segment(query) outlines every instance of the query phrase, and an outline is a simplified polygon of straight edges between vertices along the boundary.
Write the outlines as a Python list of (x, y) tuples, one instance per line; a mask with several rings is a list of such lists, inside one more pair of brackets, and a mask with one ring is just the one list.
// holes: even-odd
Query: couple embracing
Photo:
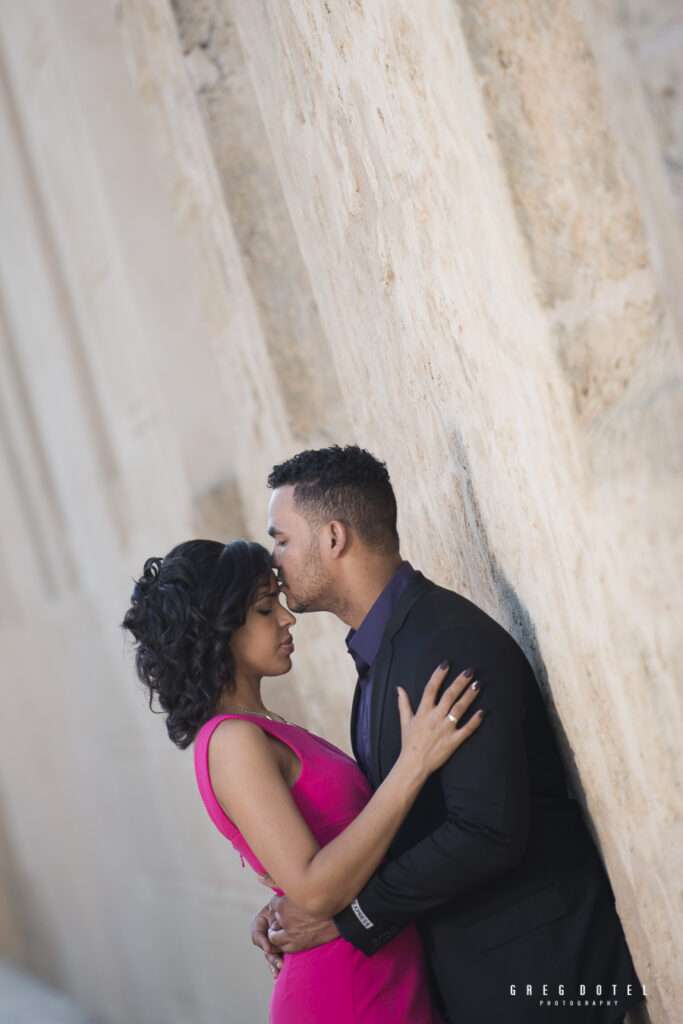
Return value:
[[(265, 951), (275, 977), (270, 1016), (272, 1024), (525, 1024), (564, 1022), (611, 1024), (643, 997), (615, 908), (611, 886), (575, 801), (568, 797), (560, 758), (530, 664), (510, 635), (470, 601), (431, 582), (400, 556), (394, 493), (384, 464), (356, 445), (301, 452), (272, 470), (269, 522), (273, 553), (254, 543), (192, 540), (146, 562), (122, 624), (135, 638), (137, 673), (165, 713), (169, 737), (182, 749), (193, 743), (197, 780), (208, 814), (245, 860), (279, 892), (253, 921), (252, 940)], [(284, 675), (291, 667), (293, 612), (330, 611), (351, 627), (345, 642), (359, 674), (350, 724), (354, 759), (263, 705), (259, 686), (263, 677)]]

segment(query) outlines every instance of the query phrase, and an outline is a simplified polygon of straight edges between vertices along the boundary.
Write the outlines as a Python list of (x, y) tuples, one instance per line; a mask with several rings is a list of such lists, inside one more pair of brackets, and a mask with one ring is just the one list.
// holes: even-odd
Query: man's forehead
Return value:
[(273, 489), (269, 504), (270, 511), (283, 512), (294, 508), (294, 488), (291, 484)]
[(299, 516), (295, 509), (294, 496), (294, 487), (289, 485), (278, 488), (274, 490), (269, 503), (269, 532), (282, 526), (286, 521), (290, 521), (293, 516)]

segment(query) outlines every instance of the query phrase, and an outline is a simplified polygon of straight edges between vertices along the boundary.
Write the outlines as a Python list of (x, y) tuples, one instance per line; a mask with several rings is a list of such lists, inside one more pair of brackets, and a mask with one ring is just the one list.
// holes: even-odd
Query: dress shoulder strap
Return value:
[(194, 760), (195, 772), (201, 797), (211, 818), (222, 834), (231, 840), (239, 834), (238, 830), (223, 810), (213, 791), (210, 779), (208, 765), (208, 753), (209, 743), (215, 729), (222, 721), (230, 719), (243, 719), (258, 725), (263, 731), (272, 735), (288, 745), (301, 760), (303, 774), (305, 738), (309, 735), (302, 728), (286, 723), (275, 722), (260, 716), (245, 714), (223, 714), (212, 717), (201, 727), (195, 741), (194, 752)]

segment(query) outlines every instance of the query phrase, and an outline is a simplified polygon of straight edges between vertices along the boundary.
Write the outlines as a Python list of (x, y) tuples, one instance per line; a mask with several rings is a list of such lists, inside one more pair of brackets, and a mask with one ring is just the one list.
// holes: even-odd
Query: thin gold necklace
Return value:
[(242, 708), (235, 705), (230, 705), (234, 710), (241, 713), (263, 717), (271, 721), (278, 721), (285, 724), (292, 724), (285, 718), (275, 713), (260, 712)]

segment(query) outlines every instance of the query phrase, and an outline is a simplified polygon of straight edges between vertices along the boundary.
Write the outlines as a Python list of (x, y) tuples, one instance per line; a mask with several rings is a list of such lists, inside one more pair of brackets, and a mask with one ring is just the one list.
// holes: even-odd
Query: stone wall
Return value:
[[(190, 753), (176, 752), (143, 701), (116, 625), (143, 559), (190, 535), (265, 537), (266, 479), (270, 465), (301, 447), (355, 439), (386, 458), (397, 491), (403, 552), (430, 576), (470, 596), (514, 632), (537, 668), (572, 780), (603, 853), (653, 1021), (675, 1022), (683, 1011), (675, 949), (680, 948), (680, 633), (674, 616), (680, 601), (682, 271), (680, 75), (683, 23), (677, 4), (483, 0), (361, 3), (314, 0), (62, 0), (0, 0), (0, 362), (0, 485), (5, 500), (0, 597), (4, 711), (0, 726), (0, 951), (56, 982), (109, 1022), (209, 1022), (266, 1019), (269, 975), (248, 942), (248, 921), (263, 895), (207, 820), (196, 795)], [(272, 704), (345, 746), (353, 678), (338, 623), (323, 615), (299, 619), (297, 668), (270, 691)]]

